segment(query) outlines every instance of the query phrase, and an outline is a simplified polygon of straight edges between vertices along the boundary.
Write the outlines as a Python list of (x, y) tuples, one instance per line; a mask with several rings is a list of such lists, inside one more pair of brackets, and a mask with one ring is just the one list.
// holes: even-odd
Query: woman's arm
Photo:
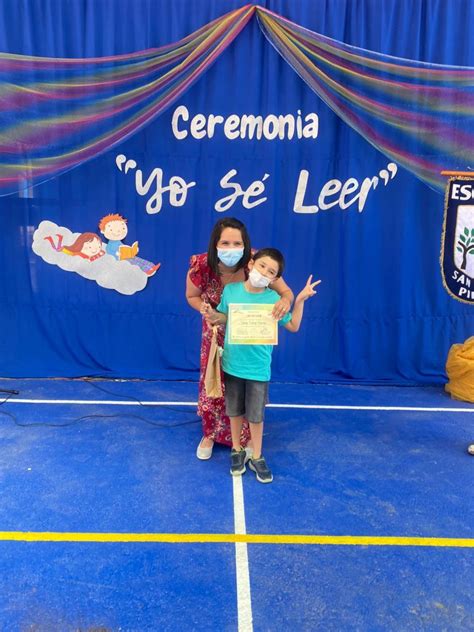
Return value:
[(188, 271), (186, 279), (186, 299), (189, 305), (196, 310), (202, 313), (202, 306), (206, 303), (200, 298), (202, 293), (200, 289), (195, 286), (191, 280), (190, 276), (190, 272)]
[(294, 299), (294, 294), (281, 276), (270, 285), (270, 288), (278, 293), (281, 297), (279, 301), (274, 305), (272, 314), (275, 319), (279, 320), (289, 312), (291, 308), (291, 305)]

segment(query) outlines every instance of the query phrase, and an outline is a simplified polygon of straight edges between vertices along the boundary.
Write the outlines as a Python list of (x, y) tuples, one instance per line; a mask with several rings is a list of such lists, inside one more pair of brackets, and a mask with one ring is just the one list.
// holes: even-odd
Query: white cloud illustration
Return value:
[(72, 244), (81, 233), (72, 233), (68, 228), (60, 226), (48, 220), (44, 220), (39, 225), (33, 236), (32, 250), (47, 263), (57, 266), (66, 271), (76, 273), (87, 279), (95, 281), (101, 287), (115, 290), (122, 294), (131, 295), (145, 288), (148, 278), (146, 274), (136, 265), (132, 265), (126, 261), (118, 261), (112, 256), (107, 254), (93, 261), (61, 252), (56, 251), (46, 237), (51, 236), (56, 243), (58, 234), (63, 235), (63, 247)]

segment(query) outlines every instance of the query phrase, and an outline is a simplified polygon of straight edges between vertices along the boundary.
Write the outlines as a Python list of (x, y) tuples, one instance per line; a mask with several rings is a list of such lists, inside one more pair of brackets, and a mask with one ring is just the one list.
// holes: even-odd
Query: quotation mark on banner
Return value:
[(398, 169), (396, 164), (394, 163), (390, 163), (387, 165), (387, 169), (382, 169), (379, 173), (379, 175), (382, 179), (386, 186), (389, 180), (394, 178), (396, 174)]
[(127, 160), (126, 156), (122, 154), (116, 156), (116, 164), (119, 170), (122, 171), (122, 167), (125, 162), (125, 174), (128, 173), (129, 169), (135, 169), (137, 165), (136, 161), (131, 159)]

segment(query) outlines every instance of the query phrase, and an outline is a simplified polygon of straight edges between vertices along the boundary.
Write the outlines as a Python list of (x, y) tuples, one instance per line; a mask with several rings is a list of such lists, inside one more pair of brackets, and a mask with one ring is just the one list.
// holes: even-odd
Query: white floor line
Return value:
[(62, 404), (85, 405), (105, 405), (128, 406), (169, 406), (173, 405), (186, 406), (190, 406), (197, 407), (197, 401), (190, 402), (188, 401), (169, 401), (115, 400), (92, 400), (82, 399), (78, 400), (74, 399), (39, 399), (9, 398), (6, 403), (35, 404)]
[[(247, 543), (235, 543), (236, 569), (237, 599), (238, 621), (238, 632), (253, 632), (253, 623), (248, 558)], [(234, 525), (235, 533), (245, 535), (246, 531), (244, 500), (242, 480), (242, 476), (233, 476)]]
[[(474, 413), (474, 406), (469, 408), (453, 407), (426, 407), (404, 406), (368, 406), (346, 405), (306, 404), (267, 404), (267, 408), (276, 408), (328, 410), (349, 410), (372, 411), (408, 411), (413, 412), (448, 413)], [(4, 403), (13, 404), (40, 404), (49, 405), (56, 404), (63, 405), (67, 404), (78, 405), (100, 405), (123, 406), (184, 406), (197, 407), (197, 401), (146, 401), (126, 400), (122, 401), (110, 400), (40, 399), (10, 398)]]

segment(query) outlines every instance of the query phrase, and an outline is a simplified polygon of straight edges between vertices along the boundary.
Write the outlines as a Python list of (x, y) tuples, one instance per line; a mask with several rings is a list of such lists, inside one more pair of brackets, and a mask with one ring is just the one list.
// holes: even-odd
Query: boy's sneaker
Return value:
[(236, 476), (242, 475), (246, 470), (245, 464), (247, 460), (246, 450), (242, 449), (239, 451), (232, 449), (231, 452), (231, 467), (230, 471), (231, 475)]
[(250, 459), (248, 463), (251, 470), (255, 471), (257, 480), (262, 483), (271, 483), (273, 480), (273, 476), (271, 472), (266, 463), (265, 459), (262, 455), (259, 459)]
[(246, 454), (246, 459), (247, 461), (253, 457), (253, 447), (249, 446), (244, 447)]

